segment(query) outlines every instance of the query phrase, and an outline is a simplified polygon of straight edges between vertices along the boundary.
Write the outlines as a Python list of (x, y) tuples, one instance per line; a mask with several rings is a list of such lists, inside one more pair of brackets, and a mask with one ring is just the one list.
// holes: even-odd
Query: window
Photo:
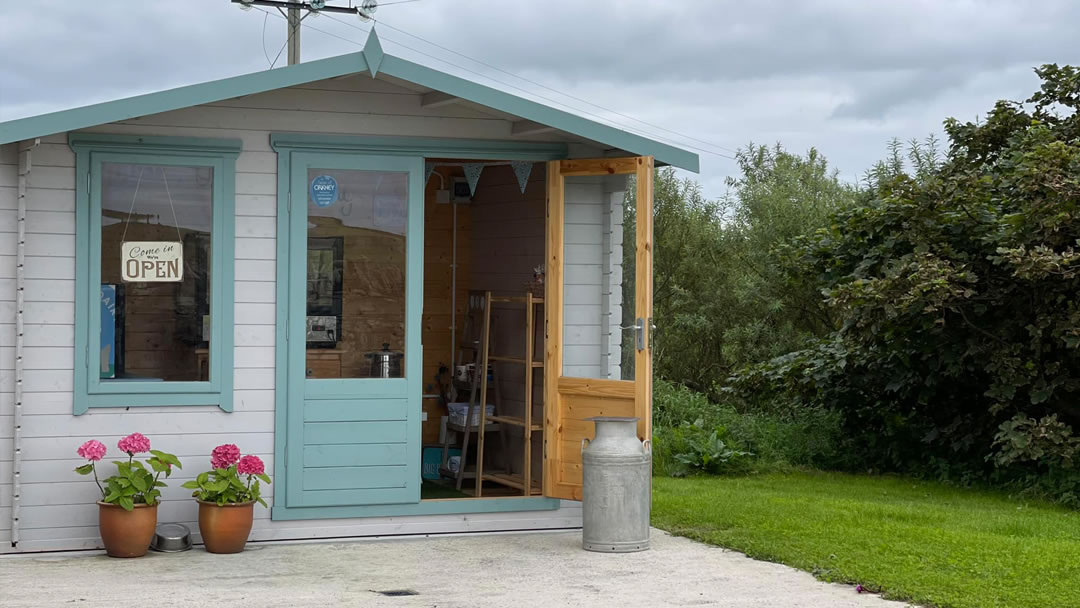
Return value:
[(71, 135), (71, 144), (77, 155), (76, 258), (76, 345), (75, 414), (91, 408), (167, 405), (216, 405), (231, 412), (232, 393), (234, 164), (241, 145), (233, 141)]
[(404, 377), (406, 310), (406, 244), (408, 197), (408, 172), (312, 168), (308, 168), (307, 239), (307, 375), (311, 378), (337, 378)]

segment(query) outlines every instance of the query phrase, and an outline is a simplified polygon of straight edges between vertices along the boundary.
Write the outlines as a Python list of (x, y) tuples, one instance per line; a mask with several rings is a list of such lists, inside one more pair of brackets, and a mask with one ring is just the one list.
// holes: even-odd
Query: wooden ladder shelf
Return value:
[[(504, 415), (498, 410), (493, 416), (487, 416), (484, 408), (480, 408), (480, 420), (477, 443), (476, 496), (482, 496), (482, 485), (485, 480), (520, 490), (524, 496), (540, 495), (542, 491), (540, 480), (532, 479), (532, 433), (543, 431), (543, 424), (533, 422), (533, 388), (534, 370), (543, 368), (545, 363), (533, 359), (535, 347), (536, 312), (543, 307), (543, 298), (527, 293), (523, 296), (495, 296), (489, 291), (484, 293), (485, 301), (483, 326), (485, 342), (481, 354), (481, 363), (477, 369), (487, 370), (489, 364), (494, 363), (518, 364), (524, 366), (524, 415), (520, 417)], [(521, 473), (499, 472), (484, 473), (483, 466), (485, 443), (485, 426), (489, 423), (496, 423), (501, 427), (517, 427), (523, 429), (523, 467)], [(490, 327), (492, 303), (523, 304), (525, 308), (525, 357), (500, 356), (491, 353), (492, 348)], [(489, 377), (485, 372), (480, 381), (480, 403), (485, 403)]]

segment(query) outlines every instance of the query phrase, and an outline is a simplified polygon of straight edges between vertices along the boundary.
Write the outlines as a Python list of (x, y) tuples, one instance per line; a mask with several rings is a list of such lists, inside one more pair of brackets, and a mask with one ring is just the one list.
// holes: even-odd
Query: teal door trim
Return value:
[[(422, 355), (420, 320), (422, 312), (424, 208), (423, 157), (451, 155), (464, 158), (508, 158), (537, 161), (566, 157), (565, 145), (515, 143), (516, 153), (503, 142), (424, 139), (423, 149), (415, 148), (419, 138), (363, 138), (288, 134), (271, 136), (271, 143), (278, 155), (277, 247), (276, 296), (277, 306), (275, 380), (275, 489), (272, 520), (292, 520), (557, 510), (561, 501), (542, 497), (497, 498), (420, 501), (420, 402)], [(298, 280), (293, 263), (297, 258), (306, 261), (306, 222), (296, 222), (293, 215), (306, 217), (307, 192), (306, 173), (294, 196), (290, 194), (299, 168), (310, 160), (335, 157), (355, 169), (399, 167), (404, 160), (410, 173), (409, 182), (407, 299), (406, 356), (408, 432), (416, 441), (410, 458), (415, 460), (416, 500), (410, 503), (307, 506), (288, 498), (302, 490), (302, 440), (303, 402), (309, 397), (331, 400), (350, 394), (344, 385), (331, 381), (308, 388), (308, 382), (289, 370), (299, 351), (301, 375), (305, 347), (306, 291), (289, 288)], [(391, 384), (386, 390), (396, 395), (399, 391)], [(320, 152), (317, 139), (327, 140)], [(298, 346), (289, 348), (292, 335)], [(290, 309), (302, 311), (293, 318)], [(488, 143), (500, 144), (485, 149)]]
[[(422, 157), (386, 156), (307, 150), (291, 152), (289, 237), (292, 244), (287, 264), (289, 277), (286, 323), (287, 373), (287, 444), (293, 447), (284, 455), (287, 470), (295, 473), (285, 479), (285, 502), (288, 507), (413, 503), (420, 502), (421, 368), (422, 357), (421, 330), (423, 275), (422, 255), (424, 215), (423, 161)], [(306, 379), (306, 288), (307, 269), (308, 189), (309, 170), (316, 167), (325, 170), (349, 170), (406, 173), (408, 186), (405, 275), (405, 342), (404, 378), (382, 379)], [(310, 411), (343, 399), (351, 406), (336, 409), (342, 415), (334, 421), (312, 421)], [(347, 489), (343, 482), (348, 474), (361, 478), (371, 489)], [(393, 419), (385, 421), (371, 418), (370, 410), (395, 411)]]

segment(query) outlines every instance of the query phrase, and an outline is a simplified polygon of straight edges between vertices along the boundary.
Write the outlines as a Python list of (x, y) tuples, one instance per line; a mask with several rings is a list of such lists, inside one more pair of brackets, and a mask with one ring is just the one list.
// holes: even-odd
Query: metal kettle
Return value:
[(391, 351), (389, 343), (383, 343), (382, 350), (369, 352), (364, 356), (371, 359), (370, 377), (381, 378), (397, 378), (402, 377), (402, 365), (404, 353), (397, 351)]

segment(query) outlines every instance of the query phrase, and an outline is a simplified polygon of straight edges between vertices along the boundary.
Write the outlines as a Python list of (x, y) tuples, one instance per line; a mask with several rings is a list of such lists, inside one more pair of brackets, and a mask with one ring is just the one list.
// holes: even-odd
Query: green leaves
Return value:
[[(166, 483), (159, 479), (163, 473), (167, 478), (170, 473), (170, 465), (180, 468), (180, 461), (173, 455), (154, 450), (151, 457), (145, 461), (149, 468), (140, 461), (114, 461), (118, 473), (104, 480), (104, 492), (103, 501), (112, 504), (118, 504), (127, 510), (132, 510), (136, 504), (154, 505), (159, 501), (161, 493), (158, 488), (167, 487)], [(86, 475), (94, 470), (85, 465), (76, 469), (78, 473)]]
[(195, 479), (184, 483), (182, 487), (194, 490), (192, 496), (200, 500), (221, 505), (242, 503), (256, 501), (265, 506), (265, 502), (260, 497), (260, 485), (256, 477), (270, 484), (270, 478), (265, 475), (243, 477), (237, 473), (236, 464), (227, 468), (217, 469), (200, 473)]
[(176, 467), (182, 470), (182, 464), (176, 456), (168, 453), (156, 450), (151, 450), (150, 452), (156, 459)]
[(822, 229), (808, 233), (777, 249), (788, 282), (821, 292), (828, 316), (838, 321), (831, 333), (764, 364), (746, 367), (727, 383), (725, 394), (746, 408), (786, 406), (793, 412), (825, 407), (843, 413), (850, 451), (862, 460), (862, 468), (912, 471), (962, 479), (1015, 480), (1027, 486), (1042, 478), (1071, 474), (1071, 451), (1080, 422), (1080, 299), (1080, 114), (1061, 110), (1080, 105), (1077, 68), (1042, 66), (1043, 88), (1029, 99), (1036, 107), (1003, 100), (979, 123), (947, 120), (948, 152), (940, 157), (932, 144), (892, 144), (889, 156), (868, 173), (860, 204), (838, 210)]
[(149, 476), (135, 475), (131, 480), (132, 486), (139, 492), (144, 492), (153, 484), (152, 479), (148, 479)]
[[(689, 386), (716, 398), (716, 389), (734, 370), (799, 348), (806, 339), (833, 330), (833, 323), (815, 285), (806, 281), (790, 282), (783, 272), (776, 251), (789, 239), (826, 225), (831, 211), (855, 204), (857, 189), (839, 178), (815, 149), (802, 156), (777, 147), (749, 145), (737, 154), (741, 176), (728, 181), (730, 192), (718, 201), (706, 200), (695, 183), (682, 180), (670, 169), (657, 170), (654, 183), (655, 283), (655, 360), (657, 375)], [(624, 269), (635, 268), (634, 214), (627, 203), (623, 230)], [(632, 270), (624, 273), (623, 295), (633, 295)], [(622, 310), (633, 311), (632, 302), (626, 301)], [(634, 319), (626, 318), (621, 325), (633, 325)]]
[(81, 475), (87, 475), (91, 474), (94, 470), (94, 463), (88, 463), (74, 469), (75, 472)]

